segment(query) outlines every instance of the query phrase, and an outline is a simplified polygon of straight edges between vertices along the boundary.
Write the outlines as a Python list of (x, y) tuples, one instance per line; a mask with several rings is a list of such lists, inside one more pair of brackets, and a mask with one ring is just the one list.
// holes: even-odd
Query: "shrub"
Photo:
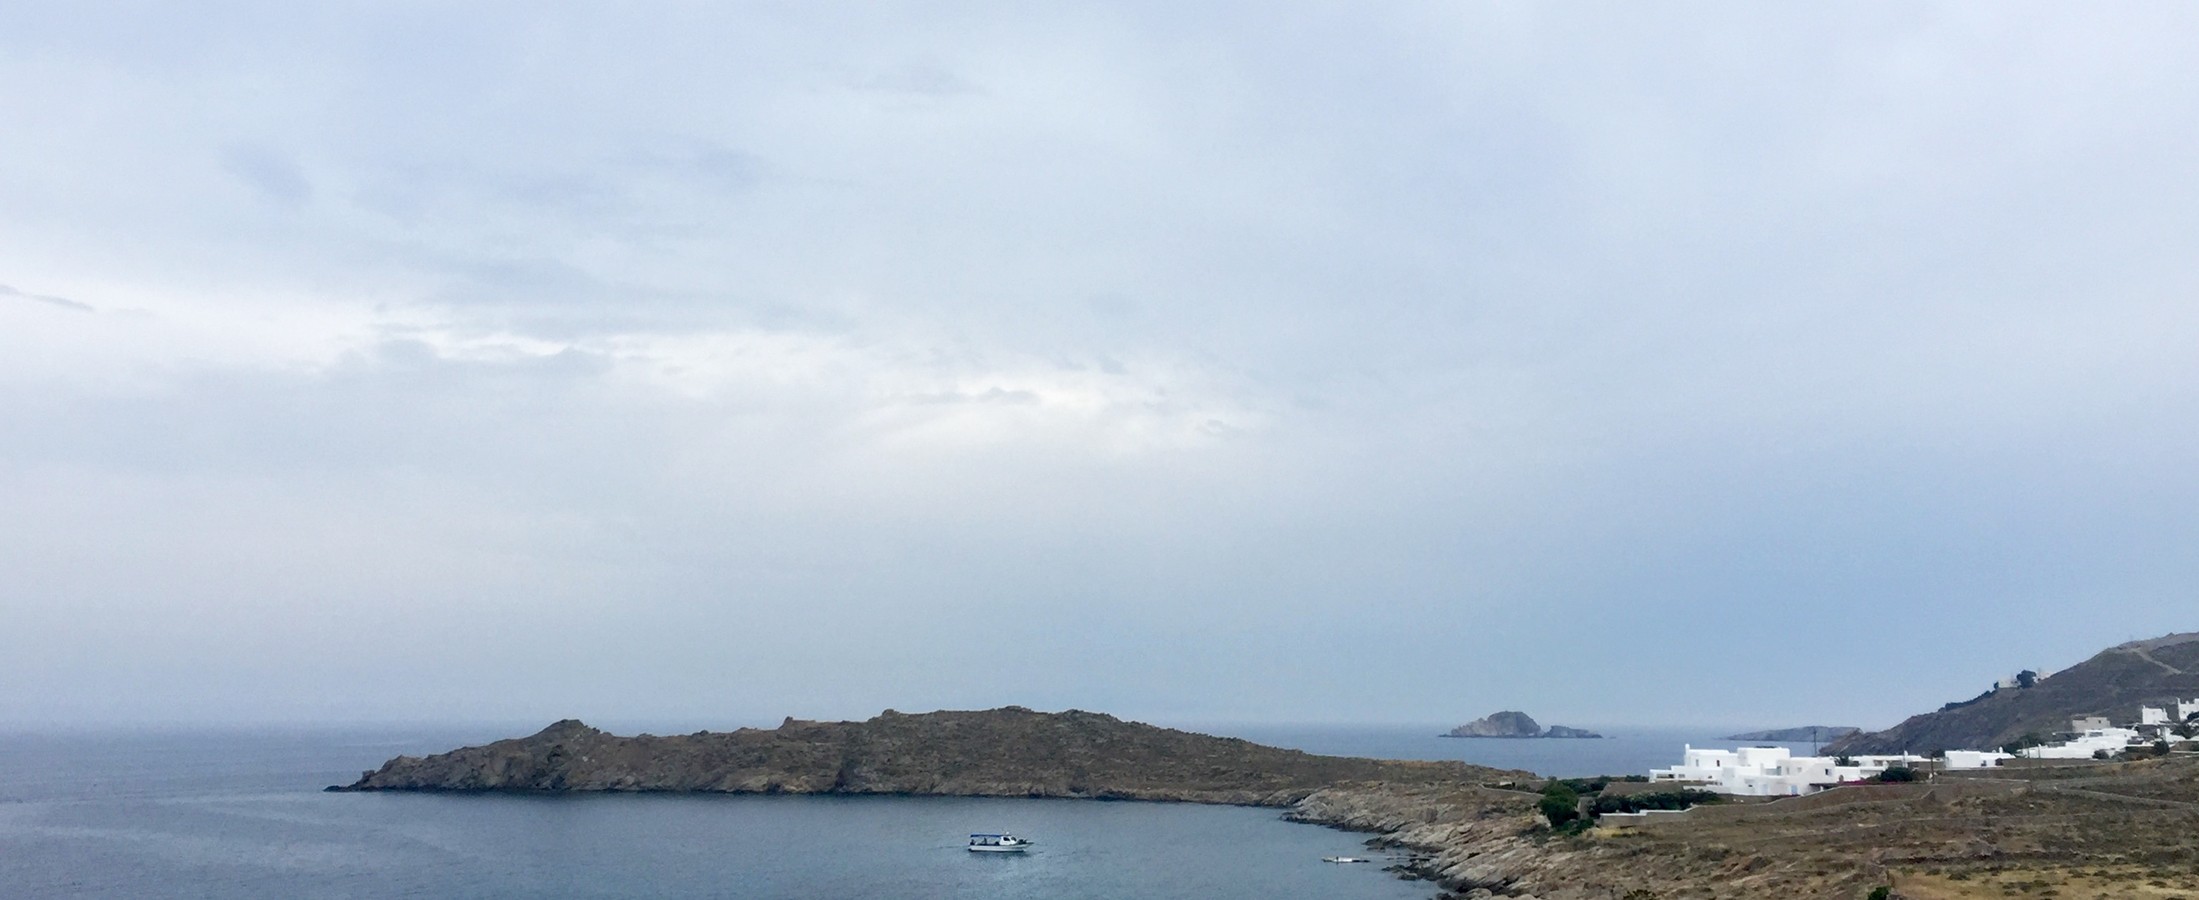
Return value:
[(1884, 783), (1909, 783), (1917, 780), (1917, 774), (1914, 769), (1902, 766), (1895, 766), (1888, 768), (1876, 776), (1875, 780)]
[(1875, 888), (1867, 895), (1867, 900), (1890, 900), (1892, 895), (1890, 886), (1886, 886), (1882, 885)]
[(1696, 805), (1722, 802), (1722, 796), (1711, 792), (1691, 789), (1608, 797), (1598, 797), (1593, 802), (1591, 809), (1597, 815), (1612, 813), (1631, 813), (1646, 810), (1684, 810)]
[(1554, 830), (1581, 818), (1579, 807), (1579, 795), (1569, 786), (1563, 782), (1553, 780), (1543, 788), (1539, 809)]

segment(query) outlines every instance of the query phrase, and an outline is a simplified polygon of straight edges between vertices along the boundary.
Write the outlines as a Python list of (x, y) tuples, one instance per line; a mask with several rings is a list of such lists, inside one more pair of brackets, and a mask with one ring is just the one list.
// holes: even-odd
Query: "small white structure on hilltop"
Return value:
[(1795, 757), (1786, 747), (1746, 747), (1735, 750), (1701, 749), (1685, 746), (1683, 765), (1650, 771), (1651, 782), (1686, 782), (1710, 792), (1741, 796), (1794, 796), (1812, 794), (1845, 782), (1868, 780), (1893, 767), (1912, 766), (1925, 762), (1924, 758), (1910, 755), (1848, 757), (1849, 765), (1840, 765), (1841, 757)]
[(2093, 759), (2103, 750), (2109, 755), (2120, 754), (2141, 738), (2137, 730), (2115, 727), (2101, 727), (2084, 730), (2070, 740), (2055, 744), (2026, 748), (2020, 751), (2021, 756), (2036, 759)]

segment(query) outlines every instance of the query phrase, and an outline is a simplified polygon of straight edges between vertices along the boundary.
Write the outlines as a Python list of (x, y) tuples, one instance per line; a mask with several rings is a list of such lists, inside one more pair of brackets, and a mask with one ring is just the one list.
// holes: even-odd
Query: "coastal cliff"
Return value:
[(1532, 778), (1530, 774), (1448, 762), (1394, 761), (1324, 756), (1120, 720), (1110, 715), (1073, 710), (1052, 714), (1010, 707), (992, 710), (902, 714), (890, 710), (864, 722), (819, 722), (788, 719), (780, 727), (672, 736), (616, 736), (569, 719), (529, 736), (428, 756), (395, 758), (339, 791), (684, 792), (1062, 797), (1287, 806), (1321, 788), (1347, 782), (1461, 783)]

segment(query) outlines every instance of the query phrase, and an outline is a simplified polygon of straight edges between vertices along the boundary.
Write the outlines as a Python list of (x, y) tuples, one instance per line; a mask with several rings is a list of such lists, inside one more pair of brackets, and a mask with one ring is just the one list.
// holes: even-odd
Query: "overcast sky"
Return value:
[(1159, 722), (1460, 722), (1505, 707), (1569, 723), (1891, 724), (2023, 668), (2058, 669), (2118, 641), (2199, 626), (2199, 17), (2188, 4), (1232, 4), (87, 4), (0, 4), (0, 722), (654, 719), (723, 724), (1009, 704), (1096, 709)]

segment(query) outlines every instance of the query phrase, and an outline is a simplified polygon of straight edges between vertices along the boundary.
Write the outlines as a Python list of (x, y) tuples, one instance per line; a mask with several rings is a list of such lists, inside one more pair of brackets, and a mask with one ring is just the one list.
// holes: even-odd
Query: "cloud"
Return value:
[(284, 206), (297, 207), (310, 201), (314, 193), (312, 185), (302, 170), (294, 161), (266, 148), (248, 145), (233, 145), (223, 152), (223, 169), (264, 197)]
[(911, 94), (935, 97), (946, 97), (982, 93), (981, 89), (953, 72), (934, 65), (917, 62), (907, 62), (895, 67), (881, 71), (859, 81), (856, 85), (863, 90), (890, 93)]
[[(1872, 722), (1951, 699), (1942, 688), (2187, 623), (2199, 408), (2189, 377), (2199, 128), (2169, 112), (2199, 103), (2183, 11), (2117, 17), (1885, 4), (1830, 13), (1733, 6), (1693, 14), (1433, 5), (1241, 15), (1166, 5), (871, 8), (862, 16), (698, 6), (645, 17), (575, 7), (417, 17), (364, 4), (304, 20), (240, 2), (232, 15), (0, 13), (0, 86), (0, 162), (0, 268), (135, 317), (46, 315), (74, 301), (0, 304), (0, 506), (28, 511), (0, 533), (1, 613), (0, 719), (114, 695), (245, 716), (287, 684), (298, 716), (336, 690), (393, 716), (440, 683), (495, 684), (549, 716), (646, 695), (671, 711), (823, 715), (998, 701), (1223, 718), (1449, 719), (1503, 705), (1567, 710), (1566, 721), (1782, 716), (1797, 699), (1779, 684), (1737, 686), (1712, 713), (1668, 689), (1747, 671), (1901, 669), (1901, 686), (1822, 699), (1822, 718)], [(989, 670), (1030, 696), (991, 696), (958, 673)], [(1552, 634), (1581, 648), (1553, 666)], [(424, 638), (404, 615), (449, 625)]]
[(97, 312), (93, 306), (63, 297), (48, 295), (27, 293), (6, 285), (0, 285), (0, 296), (17, 298), (46, 304), (78, 312)]

